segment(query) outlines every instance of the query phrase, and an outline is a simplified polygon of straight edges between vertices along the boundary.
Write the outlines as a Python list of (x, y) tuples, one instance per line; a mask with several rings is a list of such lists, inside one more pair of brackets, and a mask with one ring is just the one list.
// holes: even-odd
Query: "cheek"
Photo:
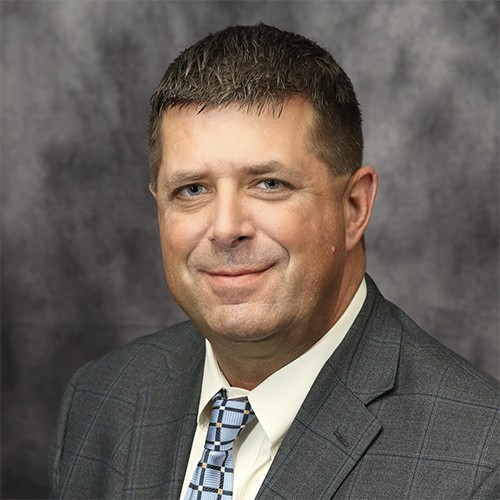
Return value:
[(261, 227), (266, 234), (279, 243), (292, 254), (304, 254), (304, 258), (314, 261), (320, 254), (329, 253), (335, 253), (342, 249), (344, 236), (343, 219), (334, 209), (326, 211), (324, 207), (298, 206), (291, 210), (269, 212), (265, 220), (261, 220)]
[(202, 225), (191, 218), (177, 215), (168, 215), (170, 216), (161, 217), (159, 221), (160, 227), (160, 237), (163, 255), (166, 262), (174, 261), (185, 260), (197, 245), (202, 237), (204, 233)]
[(310, 231), (310, 218), (307, 210), (303, 210), (300, 206), (292, 207), (285, 207), (271, 206), (264, 212), (258, 212), (258, 228), (267, 236), (289, 250), (303, 246), (306, 243), (307, 235)]

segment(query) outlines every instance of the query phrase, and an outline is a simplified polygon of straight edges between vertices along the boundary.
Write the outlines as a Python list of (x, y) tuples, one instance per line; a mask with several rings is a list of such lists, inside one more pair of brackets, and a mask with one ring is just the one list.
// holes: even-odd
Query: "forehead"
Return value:
[(242, 106), (238, 103), (232, 103), (223, 107), (203, 107), (197, 104), (170, 108), (164, 112), (162, 126), (162, 164), (168, 164), (174, 161), (205, 161), (209, 160), (219, 163), (226, 161), (260, 163), (264, 161), (282, 161), (288, 157), (312, 154), (312, 148), (310, 144), (311, 131), (314, 121), (314, 111), (309, 102), (302, 98), (294, 98), (286, 101), (281, 109), (277, 110), (269, 106), (261, 109), (255, 106), (250, 108)]

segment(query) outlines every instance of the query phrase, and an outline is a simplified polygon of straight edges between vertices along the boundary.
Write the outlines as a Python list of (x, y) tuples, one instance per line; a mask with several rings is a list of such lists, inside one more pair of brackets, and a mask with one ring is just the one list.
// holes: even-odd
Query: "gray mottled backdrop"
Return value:
[(263, 21), (307, 35), (329, 49), (352, 77), (364, 110), (367, 161), (379, 168), (381, 187), (367, 241), (370, 271), (387, 297), (397, 303), (432, 334), (488, 372), (498, 376), (498, 109), (499, 59), (498, 38), (499, 4), (494, 1), (344, 1), (319, 2), (257, 1), (13, 1), (1, 0), (2, 70), (1, 74), (2, 250), (2, 367), (3, 371), (2, 428), (2, 498), (43, 498), (47, 493), (46, 456), (63, 387), (78, 366), (138, 336), (184, 318), (165, 288), (157, 233), (155, 207), (147, 189), (145, 134), (149, 97), (168, 63), (180, 50), (211, 31), (233, 24)]

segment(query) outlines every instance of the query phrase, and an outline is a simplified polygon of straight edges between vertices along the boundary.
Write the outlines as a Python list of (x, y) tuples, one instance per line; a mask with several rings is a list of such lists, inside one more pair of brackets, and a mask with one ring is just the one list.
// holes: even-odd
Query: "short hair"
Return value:
[(333, 58), (331, 54), (316, 43), (300, 35), (260, 23), (252, 26), (231, 26), (207, 36), (185, 50), (171, 63), (152, 97), (148, 133), (148, 152), (151, 186), (155, 191), (162, 153), (161, 128), (163, 111), (170, 108), (187, 106), (194, 104), (206, 108), (224, 107), (232, 103), (239, 103), (243, 108), (263, 110), (270, 107), (279, 113), (287, 99), (297, 96), (304, 97), (311, 103), (315, 113), (311, 142), (315, 154), (328, 165), (333, 175), (340, 175), (353, 172), (362, 165), (363, 140), (361, 111), (350, 79)]

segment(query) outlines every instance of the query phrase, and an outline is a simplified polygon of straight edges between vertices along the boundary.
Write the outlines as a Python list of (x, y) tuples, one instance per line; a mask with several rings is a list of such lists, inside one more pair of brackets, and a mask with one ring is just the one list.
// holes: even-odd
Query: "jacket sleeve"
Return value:
[(62, 483), (61, 472), (61, 465), (64, 453), (64, 447), (67, 430), (67, 426), (78, 379), (85, 366), (75, 373), (65, 389), (62, 402), (59, 409), (55, 433), (49, 453), (49, 476), (51, 491), (49, 498), (61, 498), (61, 487)]

